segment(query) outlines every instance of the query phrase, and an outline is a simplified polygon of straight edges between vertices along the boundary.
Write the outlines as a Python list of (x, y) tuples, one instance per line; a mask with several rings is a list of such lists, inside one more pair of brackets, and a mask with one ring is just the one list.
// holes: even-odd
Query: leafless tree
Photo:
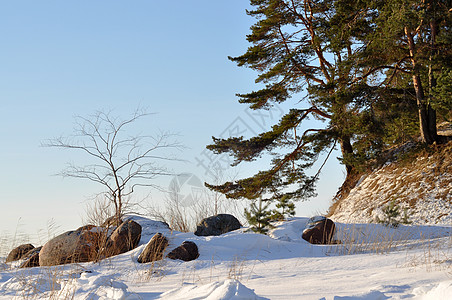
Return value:
[(74, 134), (70, 136), (51, 139), (44, 142), (43, 146), (65, 149), (71, 149), (83, 152), (94, 162), (83, 166), (71, 164), (60, 173), (63, 177), (69, 177), (85, 179), (99, 184), (105, 189), (102, 193), (114, 207), (115, 215), (115, 221), (119, 223), (129, 202), (130, 196), (138, 186), (159, 188), (153, 181), (157, 176), (173, 175), (162, 163), (177, 160), (174, 156), (171, 155), (169, 150), (179, 150), (183, 147), (175, 139), (175, 135), (167, 132), (160, 132), (155, 135), (128, 135), (125, 130), (139, 119), (151, 115), (142, 109), (137, 109), (129, 119), (112, 116), (111, 112), (98, 111), (89, 117), (75, 116)]

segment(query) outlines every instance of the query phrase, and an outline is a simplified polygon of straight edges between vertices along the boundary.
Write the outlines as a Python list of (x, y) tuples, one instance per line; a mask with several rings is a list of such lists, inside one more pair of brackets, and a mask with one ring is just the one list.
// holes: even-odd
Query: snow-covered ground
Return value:
[[(191, 233), (172, 232), (159, 226), (156, 222), (140, 217), (133, 218), (143, 226), (143, 235), (139, 247), (127, 253), (96, 263), (88, 263), (26, 269), (17, 269), (18, 263), (0, 265), (0, 299), (200, 299), (452, 299), (452, 228), (448, 226), (401, 226), (395, 229), (375, 224), (337, 224), (338, 230), (336, 238), (342, 242), (336, 245), (311, 245), (300, 238), (308, 218), (295, 218), (286, 222), (277, 223), (268, 236), (247, 232), (243, 229), (216, 237), (198, 237)], [(155, 232), (161, 232), (170, 239), (169, 251), (186, 240), (194, 241), (199, 246), (200, 256), (196, 261), (186, 262), (165, 259), (156, 263), (139, 264), (136, 259)]]

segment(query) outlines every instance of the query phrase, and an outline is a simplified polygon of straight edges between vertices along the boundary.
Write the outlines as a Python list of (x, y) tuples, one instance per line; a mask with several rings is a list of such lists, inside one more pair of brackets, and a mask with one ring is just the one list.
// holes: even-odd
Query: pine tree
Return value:
[[(441, 99), (435, 92), (445, 86), (443, 82), (438, 82), (438, 78), (443, 78), (448, 66), (450, 66), (451, 54), (452, 17), (449, 11), (451, 4), (450, 0), (435, 1), (431, 0), (409, 0), (377, 1), (368, 0), (359, 3), (366, 3), (362, 15), (372, 25), (366, 35), (355, 35), (356, 39), (360, 40), (364, 46), (357, 56), (351, 58), (363, 72), (361, 78), (369, 82), (368, 77), (372, 77), (374, 87), (384, 87), (385, 97), (382, 102), (390, 102), (392, 98), (399, 98), (401, 89), (405, 97), (411, 101), (411, 106), (417, 110), (416, 115), (410, 114), (413, 121), (416, 117), (420, 135), (424, 143), (442, 142), (436, 131), (436, 112), (438, 108), (443, 114), (451, 108), (449, 101)], [(395, 114), (405, 115), (402, 110), (398, 110)], [(446, 66), (446, 70), (441, 67)]]
[[(260, 73), (255, 82), (265, 84), (262, 89), (245, 94), (239, 94), (239, 102), (246, 104), (253, 110), (267, 109), (275, 104), (289, 101), (293, 96), (295, 101), (294, 107), (275, 125), (269, 130), (249, 139), (234, 137), (227, 139), (213, 138), (213, 144), (206, 147), (218, 154), (227, 152), (235, 158), (233, 166), (245, 161), (252, 161), (267, 153), (273, 156), (271, 167), (267, 170), (259, 172), (251, 177), (218, 185), (206, 185), (212, 189), (223, 193), (229, 198), (242, 198), (255, 199), (263, 194), (282, 195), (289, 201), (305, 199), (315, 195), (314, 189), (320, 170), (310, 177), (305, 173), (324, 153), (327, 158), (338, 144), (342, 152), (342, 160), (348, 176), (353, 176), (357, 165), (369, 162), (369, 156), (381, 147), (382, 140), (379, 133), (371, 136), (369, 132), (378, 132), (381, 125), (371, 112), (367, 86), (358, 84), (352, 86), (348, 84), (354, 75), (353, 65), (341, 63), (359, 49), (353, 46), (352, 33), (366, 27), (354, 22), (331, 24), (335, 12), (334, 1), (312, 1), (252, 0), (251, 5), (256, 9), (248, 11), (249, 15), (256, 17), (258, 21), (252, 27), (247, 39), (252, 45), (243, 55), (229, 58), (240, 66), (246, 66)], [(311, 117), (322, 121), (323, 125), (318, 128), (306, 127), (304, 122)], [(308, 91), (308, 97), (299, 95), (302, 90)], [(361, 23), (367, 20), (357, 18)], [(343, 15), (349, 15), (347, 10)]]
[(267, 208), (269, 208), (270, 203), (268, 202), (264, 204), (262, 198), (260, 198), (256, 201), (253, 201), (250, 206), (250, 210), (245, 209), (244, 213), (247, 220), (250, 225), (250, 229), (257, 233), (266, 234), (271, 226), (270, 222), (271, 218), (271, 211)]
[[(452, 55), (450, 45), (451, 27), (450, 0), (435, 1), (431, 0), (354, 1), (350, 0), (251, 0), (252, 9), (247, 13), (257, 19), (246, 39), (252, 44), (243, 55), (229, 58), (240, 66), (246, 66), (260, 73), (255, 81), (263, 85), (259, 90), (239, 95), (239, 101), (255, 110), (268, 109), (276, 104), (293, 100), (293, 108), (269, 130), (248, 139), (233, 137), (226, 139), (213, 138), (213, 144), (206, 147), (217, 154), (228, 153), (234, 157), (233, 165), (255, 160), (269, 153), (273, 158), (270, 167), (250, 177), (218, 185), (205, 184), (211, 189), (225, 194), (227, 198), (240, 198), (255, 199), (267, 194), (273, 199), (284, 196), (286, 201), (297, 201), (313, 196), (321, 168), (309, 176), (307, 172), (322, 155), (327, 159), (338, 144), (342, 153), (340, 160), (345, 167), (347, 178), (353, 181), (358, 173), (371, 165), (386, 146), (413, 138), (413, 127), (418, 125), (425, 144), (440, 141), (436, 131), (436, 110), (441, 110), (450, 116), (450, 98), (440, 99), (451, 91), (448, 82)], [(323, 124), (316, 128), (306, 127), (305, 121), (310, 118), (320, 120)]]
[[(438, 76), (437, 81), (437, 85), (434, 87), (433, 92), (435, 100), (435, 103), (432, 104), (433, 108), (438, 112), (443, 120), (450, 122), (452, 122), (452, 65), (447, 66), (447, 65), (441, 68), (441, 72)], [(452, 59), (448, 61), (452, 64)]]

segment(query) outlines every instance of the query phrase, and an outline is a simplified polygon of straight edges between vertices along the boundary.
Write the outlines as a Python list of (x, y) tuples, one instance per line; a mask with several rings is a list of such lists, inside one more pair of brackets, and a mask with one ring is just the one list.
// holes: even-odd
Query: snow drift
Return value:
[[(278, 222), (268, 236), (249, 232), (244, 228), (220, 236), (200, 237), (193, 234), (173, 231), (149, 219), (136, 216), (132, 218), (143, 227), (142, 239), (138, 247), (130, 252), (106, 259), (98, 263), (84, 263), (50, 267), (39, 267), (27, 269), (18, 269), (19, 262), (4, 265), (0, 272), (0, 299), (105, 299), (327, 299), (440, 299), (451, 294), (451, 283), (448, 273), (452, 272), (452, 242), (450, 226), (402, 226), (398, 228), (391, 228), (376, 224), (351, 224), (337, 223), (337, 238), (341, 243), (333, 245), (312, 245), (301, 239), (301, 234), (309, 218), (297, 218), (284, 222)], [(194, 241), (199, 247), (200, 255), (197, 260), (187, 262), (165, 259), (153, 263), (139, 264), (136, 260), (147, 243), (156, 232), (160, 232), (169, 238), (169, 250), (187, 240)]]

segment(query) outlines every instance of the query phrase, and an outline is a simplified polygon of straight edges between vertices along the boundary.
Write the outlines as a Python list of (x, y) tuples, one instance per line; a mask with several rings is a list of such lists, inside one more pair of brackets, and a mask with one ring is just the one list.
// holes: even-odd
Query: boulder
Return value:
[(173, 250), (169, 253), (168, 253), (167, 257), (174, 260), (179, 259), (185, 261), (189, 261), (197, 259), (199, 257), (199, 253), (197, 245), (193, 242), (189, 241), (184, 241), (181, 245)]
[(5, 262), (10, 262), (18, 260), (22, 258), (26, 253), (35, 248), (32, 244), (23, 244), (13, 249), (8, 255)]
[(120, 226), (116, 228), (106, 242), (106, 246), (103, 250), (102, 256), (109, 257), (123, 253), (127, 252), (137, 247), (141, 238), (142, 227), (139, 224), (132, 220), (128, 220), (123, 222)]
[(219, 215), (212, 216), (204, 219), (197, 225), (197, 229), (194, 235), (201, 236), (217, 236), (241, 228), (240, 222), (233, 216), (229, 214), (217, 214)]
[(39, 265), (39, 254), (42, 247), (39, 247), (35, 248), (26, 253), (23, 257), (24, 260), (19, 267), (20, 268), (25, 268), (38, 267)]
[(160, 260), (163, 258), (164, 252), (166, 248), (168, 245), (168, 239), (160, 233), (156, 233), (151, 239), (143, 251), (140, 255), (137, 260), (140, 263), (146, 263)]
[(39, 253), (39, 266), (48, 266), (80, 262), (86, 262), (95, 260), (97, 256), (100, 237), (100, 234), (96, 227), (92, 225), (88, 225), (79, 228), (74, 231), (68, 231), (50, 240), (44, 245)]
[(307, 225), (302, 234), (302, 238), (312, 244), (332, 244), (335, 231), (335, 225), (333, 221), (325, 217), (321, 216), (311, 217), (307, 224)]

